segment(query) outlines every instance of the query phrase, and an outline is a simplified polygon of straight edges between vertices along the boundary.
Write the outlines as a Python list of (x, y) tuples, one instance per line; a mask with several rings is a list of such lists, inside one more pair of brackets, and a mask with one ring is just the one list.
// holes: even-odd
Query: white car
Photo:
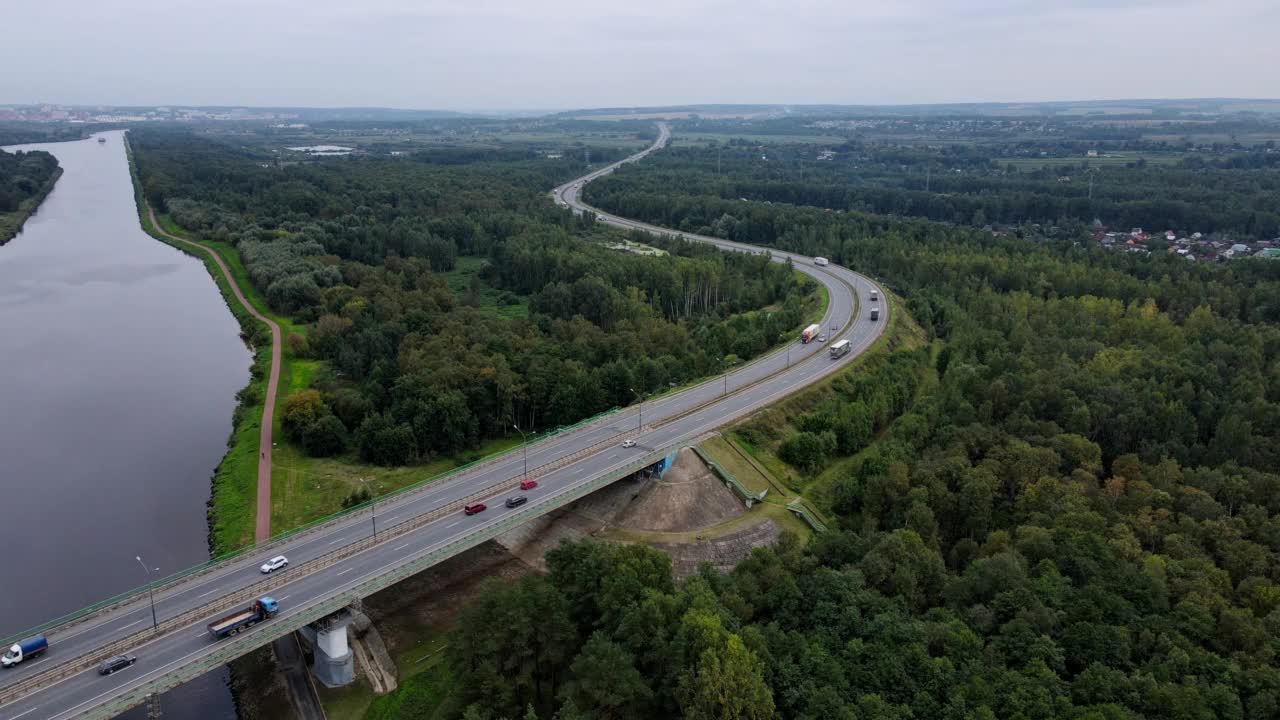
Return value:
[(260, 569), (262, 573), (267, 574), (283, 568), (287, 566), (289, 561), (285, 556), (281, 555), (271, 559), (262, 565)]
[(623, 448), (631, 448), (636, 446), (636, 441), (629, 439), (623, 442), (622, 445)]
[(820, 343), (825, 343), (827, 338), (826, 338), (825, 334), (818, 336), (817, 341)]

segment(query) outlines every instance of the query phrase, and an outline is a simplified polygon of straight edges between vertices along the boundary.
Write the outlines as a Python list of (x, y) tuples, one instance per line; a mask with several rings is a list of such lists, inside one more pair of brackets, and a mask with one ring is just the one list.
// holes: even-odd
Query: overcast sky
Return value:
[(0, 45), (0, 103), (160, 104), (350, 106), (457, 109), (563, 108), (701, 103), (839, 103), (872, 104), (1184, 97), (1280, 97), (1280, 0), (12, 0), (4, 4), (4, 40)]

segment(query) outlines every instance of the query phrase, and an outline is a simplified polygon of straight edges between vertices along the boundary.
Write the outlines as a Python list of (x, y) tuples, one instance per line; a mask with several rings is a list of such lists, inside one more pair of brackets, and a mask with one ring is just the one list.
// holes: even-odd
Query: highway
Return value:
[[(143, 693), (165, 690), (348, 603), (586, 494), (665, 455), (669, 451), (817, 381), (867, 350), (888, 324), (868, 321), (869, 303), (857, 301), (879, 287), (865, 277), (836, 266), (815, 267), (811, 258), (772, 252), (774, 261), (787, 260), (828, 288), (829, 304), (821, 327), (839, 329), (826, 343), (791, 344), (730, 372), (726, 391), (723, 376), (612, 413), (528, 446), (528, 466), (540, 486), (521, 494), (516, 487), (522, 472), (522, 452), (515, 451), (407, 493), (263, 546), (249, 554), (160, 587), (155, 593), (157, 631), (146, 592), (82, 620), (47, 630), (51, 648), (44, 656), (0, 673), (0, 720), (109, 716), (143, 700)], [(663, 124), (656, 142), (645, 151), (554, 189), (555, 202), (581, 212), (591, 209), (602, 223), (680, 236), (737, 251), (760, 252), (759, 248), (662, 229), (596, 211), (581, 203), (581, 185), (663, 147), (671, 135)], [(280, 615), (232, 639), (214, 642), (205, 630), (206, 623), (244, 605), (258, 594), (270, 594), (281, 603)], [(91, 668), (103, 656), (125, 651), (140, 658), (135, 666), (110, 676), (100, 677)], [(291, 567), (264, 578), (257, 566), (276, 553), (288, 555)], [(854, 351), (839, 360), (829, 358), (826, 347), (842, 337), (850, 340)], [(462, 503), (481, 498), (489, 509), (472, 517), (462, 514)], [(505, 497), (526, 494), (530, 502), (514, 510), (504, 507)], [(623, 439), (636, 439), (636, 447), (621, 448)]]

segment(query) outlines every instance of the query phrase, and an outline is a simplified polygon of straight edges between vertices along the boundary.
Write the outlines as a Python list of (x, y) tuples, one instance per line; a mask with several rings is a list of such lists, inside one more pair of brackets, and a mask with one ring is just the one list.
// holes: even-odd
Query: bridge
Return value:
[[(841, 358), (831, 360), (823, 343), (793, 343), (700, 384), (591, 418), (527, 445), (383, 497), (221, 559), (188, 570), (2, 640), (4, 646), (39, 629), (50, 639), (48, 653), (0, 673), (0, 720), (85, 717), (109, 718), (289, 633), (311, 625), (318, 651), (340, 667), (346, 647), (344, 626), (331, 620), (359, 600), (614, 482), (659, 463), (673, 451), (830, 375), (866, 350), (882, 333), (888, 321), (870, 322), (868, 308), (858, 302), (879, 286), (868, 278), (836, 265), (815, 266), (811, 258), (771, 251), (773, 261), (787, 262), (824, 285), (830, 298), (821, 326), (834, 329), (829, 340), (849, 339), (854, 350)], [(671, 133), (664, 123), (653, 146), (624, 160), (557, 187), (552, 194), (556, 202), (577, 212), (594, 212), (599, 222), (710, 243), (730, 251), (762, 253), (760, 248), (660, 228), (603, 213), (582, 203), (582, 185), (665, 146)], [(280, 602), (279, 615), (225, 640), (212, 640), (205, 624), (265, 594)], [(539, 487), (527, 492), (528, 504), (512, 509), (503, 505), (523, 476), (524, 454)], [(99, 676), (94, 668), (102, 659), (124, 652), (138, 657), (136, 665), (118, 674)], [(280, 553), (289, 556), (290, 566), (265, 577), (257, 569), (264, 560)], [(473, 501), (486, 502), (489, 510), (467, 517), (461, 507)], [(318, 630), (312, 625), (328, 618), (331, 624)]]

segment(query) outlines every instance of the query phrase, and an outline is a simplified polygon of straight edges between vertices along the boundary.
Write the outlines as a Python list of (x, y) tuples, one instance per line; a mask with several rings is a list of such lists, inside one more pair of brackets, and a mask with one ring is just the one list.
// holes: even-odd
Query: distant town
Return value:
[(1212, 262), (1254, 257), (1268, 259), (1280, 259), (1280, 238), (1247, 242), (1232, 241), (1226, 234), (1193, 232), (1188, 235), (1169, 230), (1162, 233), (1149, 233), (1138, 227), (1126, 232), (1111, 231), (1096, 221), (1093, 228), (1093, 236), (1105, 249), (1131, 253), (1150, 254), (1161, 251), (1192, 261)]
[(212, 110), (205, 108), (159, 106), (151, 108), (122, 108), (107, 106), (86, 107), (46, 104), (42, 105), (14, 105), (0, 106), (0, 121), (34, 122), (102, 123), (175, 122), (297, 120), (299, 113), (259, 109), (233, 108)]

